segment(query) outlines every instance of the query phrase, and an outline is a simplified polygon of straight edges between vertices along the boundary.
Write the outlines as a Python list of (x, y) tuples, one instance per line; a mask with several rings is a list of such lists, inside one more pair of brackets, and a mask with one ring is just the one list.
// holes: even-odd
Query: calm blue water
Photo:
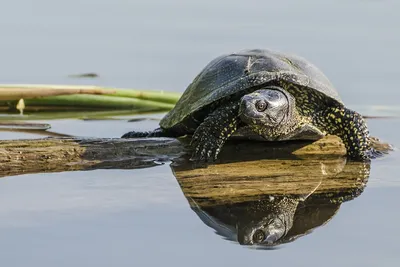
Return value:
[[(313, 62), (323, 70), (338, 89), (344, 101), (351, 106), (389, 105), (397, 108), (400, 49), (400, 36), (398, 32), (400, 2), (394, 1), (208, 1), (195, 2), (167, 1), (60, 1), (40, 0), (32, 2), (23, 0), (0, 3), (0, 27), (1, 83), (83, 83), (124, 87), (162, 89), (181, 92), (200, 70), (215, 56), (244, 48), (263, 47), (299, 54)], [(373, 162), (369, 181), (365, 192), (353, 201), (344, 203), (330, 222), (311, 233), (276, 250), (253, 250), (223, 239), (203, 223), (191, 209), (168, 165), (138, 170), (101, 170), (81, 172), (24, 175), (2, 178), (0, 184), (0, 258), (4, 266), (173, 266), (234, 266), (255, 265), (304, 266), (397, 266), (400, 259), (398, 239), (400, 235), (398, 204), (400, 200), (399, 154), (395, 152), (389, 156)], [(133, 128), (150, 129), (156, 126), (156, 122), (128, 123), (124, 121), (91, 121), (59, 120), (51, 122), (53, 131), (80, 136), (117, 137)], [(371, 134), (400, 147), (400, 119), (377, 119), (369, 121)], [(83, 72), (96, 72), (101, 76), (96, 80), (72, 80), (67, 75)], [(35, 138), (39, 136), (16, 133), (0, 132), (0, 139)]]

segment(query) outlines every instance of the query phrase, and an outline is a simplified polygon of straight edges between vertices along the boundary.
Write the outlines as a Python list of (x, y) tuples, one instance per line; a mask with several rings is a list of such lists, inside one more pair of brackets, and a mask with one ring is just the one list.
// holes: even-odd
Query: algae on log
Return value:
[[(43, 139), (19, 140), (6, 140), (0, 141), (0, 165), (1, 177), (29, 173), (103, 169), (127, 169), (142, 168), (154, 166), (160, 162), (177, 159), (188, 152), (188, 139), (160, 138), (140, 138), (136, 139), (104, 138), (45, 138)], [(225, 145), (217, 164), (228, 155), (236, 155), (231, 161), (249, 161), (262, 158), (277, 159), (290, 157), (295, 158), (303, 158), (343, 156), (346, 150), (340, 140), (334, 136), (328, 136), (313, 143), (309, 142), (263, 142), (261, 146), (259, 142), (241, 142), (231, 141)], [(300, 164), (295, 161), (288, 164)]]

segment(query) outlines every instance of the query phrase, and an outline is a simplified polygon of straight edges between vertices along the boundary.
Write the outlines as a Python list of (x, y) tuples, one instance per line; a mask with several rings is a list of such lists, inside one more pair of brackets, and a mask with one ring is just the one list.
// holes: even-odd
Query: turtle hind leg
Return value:
[(132, 138), (151, 137), (174, 137), (170, 132), (165, 130), (161, 128), (158, 128), (153, 131), (147, 131), (143, 132), (133, 131), (126, 133), (125, 134), (120, 137), (122, 138)]
[(239, 103), (232, 103), (217, 109), (208, 116), (198, 127), (192, 137), (191, 144), (193, 151), (191, 159), (193, 161), (200, 161), (211, 162), (216, 159), (227, 139), (236, 131), (238, 124), (238, 119)]
[(381, 153), (372, 148), (368, 127), (363, 117), (358, 113), (344, 107), (331, 107), (316, 115), (314, 119), (315, 124), (328, 133), (340, 137), (345, 145), (348, 157), (357, 160), (367, 160), (379, 156)]

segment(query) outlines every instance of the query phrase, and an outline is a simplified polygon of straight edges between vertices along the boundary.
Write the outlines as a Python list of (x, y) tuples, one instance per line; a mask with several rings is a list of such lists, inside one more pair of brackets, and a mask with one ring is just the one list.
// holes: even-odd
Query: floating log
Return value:
[[(15, 140), (6, 140), (0, 141), (0, 169), (2, 177), (27, 173), (54, 172), (101, 169), (129, 169), (149, 167), (154, 166), (163, 162), (173, 160), (177, 162), (188, 152), (188, 139), (160, 138), (145, 138), (131, 139), (109, 138), (45, 138), (43, 139)], [(216, 164), (221, 164), (225, 157), (231, 161), (245, 162), (268, 158), (272, 160), (301, 158), (342, 157), (345, 153), (345, 149), (340, 139), (334, 136), (328, 136), (313, 143), (309, 142), (250, 142), (228, 142), (225, 146), (220, 157)], [(298, 164), (297, 160), (287, 164)], [(298, 170), (307, 171), (306, 167)], [(236, 155), (230, 159), (229, 155)], [(275, 162), (277, 167), (280, 162)]]

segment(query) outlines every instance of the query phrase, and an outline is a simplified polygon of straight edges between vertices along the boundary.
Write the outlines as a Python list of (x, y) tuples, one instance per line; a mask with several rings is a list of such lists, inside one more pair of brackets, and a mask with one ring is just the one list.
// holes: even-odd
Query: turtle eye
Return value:
[(263, 231), (261, 230), (256, 230), (254, 233), (253, 237), (252, 238), (253, 242), (257, 244), (263, 242), (265, 238), (265, 235)]
[(259, 100), (255, 103), (255, 106), (257, 110), (257, 111), (261, 112), (265, 111), (267, 107), (267, 103), (265, 101)]

